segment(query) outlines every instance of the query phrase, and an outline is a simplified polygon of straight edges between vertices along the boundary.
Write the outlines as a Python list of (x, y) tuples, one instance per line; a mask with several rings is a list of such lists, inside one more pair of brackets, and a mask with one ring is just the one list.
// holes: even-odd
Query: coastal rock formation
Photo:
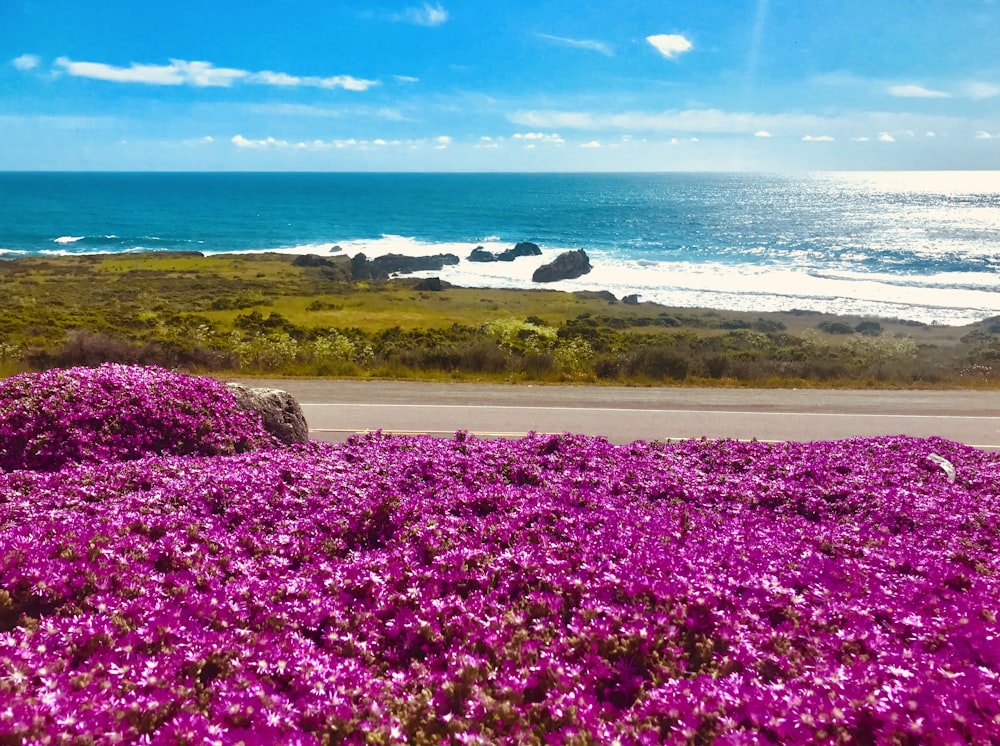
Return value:
[(467, 261), (484, 263), (487, 262), (492, 262), (496, 261), (496, 255), (492, 252), (486, 250), (481, 246), (477, 246), (470, 254)]
[(639, 294), (631, 294), (623, 297), (622, 299), (622, 303), (628, 305), (639, 305)]
[(330, 267), (335, 266), (334, 262), (326, 258), (313, 254), (297, 255), (291, 264), (297, 267)]
[(249, 387), (236, 383), (228, 383), (237, 402), (242, 409), (259, 413), (265, 430), (285, 444), (304, 443), (309, 440), (307, 423), (301, 407), (291, 394), (279, 389)]
[(538, 256), (542, 254), (541, 250), (536, 244), (529, 242), (519, 242), (512, 249), (508, 249), (498, 254), (486, 250), (481, 246), (477, 246), (469, 255), (468, 260), (474, 262), (491, 262), (504, 261), (508, 262), (513, 261), (517, 258), (525, 256)]
[(501, 254), (501, 261), (505, 260), (502, 257), (509, 255), (511, 260), (518, 257), (527, 256), (540, 256), (542, 253), (540, 248), (535, 244), (531, 242), (519, 242), (511, 249), (507, 250)]
[(420, 291), (429, 291), (438, 292), (453, 287), (450, 283), (442, 281), (439, 277), (430, 277), (424, 279), (417, 284), (414, 289)]
[(440, 254), (431, 256), (415, 257), (397, 254), (389, 254), (369, 260), (362, 252), (351, 259), (351, 272), (353, 280), (374, 280), (387, 279), (391, 274), (400, 273), (404, 274), (418, 271), (439, 270), (448, 265), (454, 265), (459, 263), (459, 257), (453, 254)]
[(585, 251), (581, 250), (568, 251), (561, 254), (551, 263), (543, 265), (534, 271), (532, 278), (532, 282), (553, 282), (566, 279), (574, 279), (590, 272), (592, 268), (589, 258)]

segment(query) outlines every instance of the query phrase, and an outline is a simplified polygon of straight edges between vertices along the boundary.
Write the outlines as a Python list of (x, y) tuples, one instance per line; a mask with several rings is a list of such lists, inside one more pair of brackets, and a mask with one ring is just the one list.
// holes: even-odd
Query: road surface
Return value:
[(720, 438), (809, 441), (877, 435), (939, 436), (985, 449), (1000, 450), (1000, 392), (974, 391), (917, 391), (646, 388), (579, 386), (541, 386), (372, 381), (288, 380), (244, 380), (245, 385), (279, 387), (292, 393), (303, 407), (313, 439), (342, 441), (352, 434), (376, 430), (400, 433), (447, 435), (462, 429), (483, 437), (519, 437), (530, 431), (553, 433), (570, 432), (604, 436), (616, 443), (653, 439)]

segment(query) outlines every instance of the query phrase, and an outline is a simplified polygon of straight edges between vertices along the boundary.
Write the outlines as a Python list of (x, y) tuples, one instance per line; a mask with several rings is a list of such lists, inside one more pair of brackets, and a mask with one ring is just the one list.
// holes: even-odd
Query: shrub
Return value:
[(156, 454), (195, 455), (206, 456), (236, 453), (273, 446), (273, 439), (264, 431), (258, 415), (242, 410), (227, 387), (213, 379), (176, 374), (161, 368), (105, 364), (95, 368), (53, 369), (45, 372), (19, 374), (0, 383), (0, 469), (58, 470), (66, 464), (126, 461)]
[(462, 351), (460, 359), (460, 366), (463, 370), (480, 373), (503, 373), (507, 367), (508, 355), (495, 344), (485, 342), (476, 344)]
[(655, 380), (669, 378), (676, 380), (682, 380), (687, 376), (689, 365), (689, 360), (672, 349), (662, 346), (652, 346), (634, 351), (625, 357), (624, 366), (627, 375), (643, 376)]

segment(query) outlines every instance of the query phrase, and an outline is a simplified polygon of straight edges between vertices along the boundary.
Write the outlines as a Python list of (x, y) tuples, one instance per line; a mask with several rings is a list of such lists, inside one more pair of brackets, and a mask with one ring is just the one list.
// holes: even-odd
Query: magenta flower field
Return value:
[(0, 386), (0, 744), (391, 744), (807, 744), (1000, 744), (1000, 504), (1000, 457), (944, 440), (890, 437), (804, 444), (721, 441), (615, 444), (572, 434), (486, 442), (458, 432), (451, 440), (374, 434), (337, 445), (277, 446), (216, 382), (151, 369), (106, 366), (17, 377)]

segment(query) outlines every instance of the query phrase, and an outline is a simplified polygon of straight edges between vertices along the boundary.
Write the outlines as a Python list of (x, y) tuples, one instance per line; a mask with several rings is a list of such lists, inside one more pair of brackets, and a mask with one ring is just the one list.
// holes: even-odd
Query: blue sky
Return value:
[(389, 1), (265, 0), (0, 0), (0, 170), (22, 170), (666, 171), (673, 170), (1000, 169), (1000, 0), (504, 0)]

